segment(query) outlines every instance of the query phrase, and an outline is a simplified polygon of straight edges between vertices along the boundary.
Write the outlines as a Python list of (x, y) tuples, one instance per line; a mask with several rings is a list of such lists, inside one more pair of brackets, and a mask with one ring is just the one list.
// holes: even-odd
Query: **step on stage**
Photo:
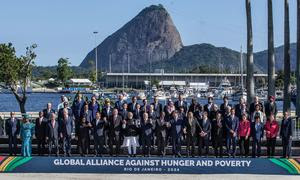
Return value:
[(80, 173), (103, 173), (126, 174), (258, 174), (293, 175), (300, 175), (300, 159), (273, 159), (261, 158), (257, 159), (249, 158), (160, 158), (156, 157), (150, 158), (134, 157), (136, 158), (118, 157), (82, 157), (33, 157), (24, 157), (4, 156), (0, 156), (0, 173)]

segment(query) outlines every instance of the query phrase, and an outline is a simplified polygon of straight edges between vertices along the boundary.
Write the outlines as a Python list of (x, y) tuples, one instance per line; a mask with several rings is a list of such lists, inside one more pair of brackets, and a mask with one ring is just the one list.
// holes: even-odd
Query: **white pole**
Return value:
[(95, 31), (93, 33), (95, 36), (95, 66), (96, 80), (96, 85), (98, 81), (98, 71), (97, 73), (98, 69), (98, 65), (97, 58), (98, 60), (97, 55), (97, 47), (96, 38), (96, 34), (99, 32)]
[(243, 79), (243, 56), (242, 45), (241, 47), (240, 54), (240, 58), (241, 72), (241, 83), (242, 93), (243, 91), (243, 86), (244, 88)]

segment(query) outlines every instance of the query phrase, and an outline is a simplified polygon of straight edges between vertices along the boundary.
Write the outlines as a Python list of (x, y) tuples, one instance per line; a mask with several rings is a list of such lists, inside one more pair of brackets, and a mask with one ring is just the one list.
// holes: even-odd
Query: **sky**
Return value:
[[(68, 58), (72, 65), (79, 65), (90, 50), (133, 18), (144, 8), (153, 4), (162, 4), (170, 14), (181, 36), (184, 45), (188, 45), (204, 43), (209, 43), (219, 47), (227, 47), (239, 51), (242, 45), (244, 53), (246, 50), (246, 23), (245, 0), (108, 0), (53, 0), (49, 1), (33, 0), (20, 1), (14, 0), (1, 1), (0, 10), (0, 43), (13, 43), (18, 55), (24, 54), (26, 47), (34, 43), (38, 45), (36, 52), (37, 55), (36, 64), (42, 66), (56, 65), (59, 58), (63, 57)], [(252, 0), (252, 13), (254, 44), (254, 50), (255, 52), (267, 49), (267, 0)], [(274, 26), (275, 46), (283, 45), (284, 19), (284, 0), (273, 0)], [(291, 42), (296, 42), (296, 0), (290, 0), (290, 34)], [(92, 34), (95, 31), (99, 31), (97, 35)]]

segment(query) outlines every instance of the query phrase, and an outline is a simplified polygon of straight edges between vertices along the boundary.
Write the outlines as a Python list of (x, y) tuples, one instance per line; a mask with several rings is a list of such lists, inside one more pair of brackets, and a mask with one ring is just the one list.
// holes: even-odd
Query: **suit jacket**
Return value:
[(46, 137), (48, 137), (49, 139), (53, 139), (57, 140), (59, 137), (59, 125), (58, 121), (55, 121), (55, 124), (54, 129), (50, 120), (48, 123), (47, 121), (46, 128), (46, 135), (45, 133)]
[(178, 138), (182, 136), (182, 131), (185, 125), (185, 124), (184, 120), (178, 118), (177, 121), (173, 118), (170, 120), (171, 126), (171, 132), (172, 138)]
[(96, 113), (100, 111), (100, 106), (98, 102), (97, 102), (93, 105), (91, 101), (89, 104), (89, 109), (92, 113), (92, 119), (95, 119), (96, 117)]
[[(257, 105), (253, 102), (252, 104), (251, 102), (249, 109), (249, 113), (252, 114), (255, 110), (255, 105)], [(262, 113), (263, 111), (264, 113), (264, 107), (262, 103), (260, 102), (257, 103), (260, 105)]]
[(48, 119), (47, 119), (43, 117), (42, 121), (40, 123), (40, 118), (36, 118), (35, 125), (35, 135), (37, 139), (44, 139), (46, 134), (46, 126), (48, 122)]
[(138, 119), (141, 120), (142, 118), (142, 113), (143, 113), (141, 109), (140, 108), (138, 112), (137, 108), (133, 113), (133, 117), (134, 119)]
[(107, 127), (107, 122), (106, 122), (102, 119), (99, 120), (97, 125), (97, 121), (95, 118), (92, 122), (93, 130), (94, 137), (101, 137), (105, 135), (105, 130)]
[(294, 126), (291, 118), (286, 119), (288, 120), (284, 120), (284, 118), (281, 122), (280, 136), (283, 138), (287, 139), (291, 136), (293, 136), (293, 131), (294, 127), (292, 126)]
[(209, 117), (213, 106), (215, 106), (215, 105), (213, 102), (210, 107), (209, 109), (209, 104), (204, 105), (204, 112), (205, 110), (208, 114)]
[(199, 105), (198, 103), (194, 104), (192, 103), (189, 107), (188, 112), (192, 112), (194, 114), (195, 113), (197, 108)]
[[(63, 118), (63, 114), (64, 108), (60, 108), (62, 109), (59, 109), (58, 114), (58, 121), (61, 121)], [(70, 108), (66, 108), (68, 109), (68, 113), (69, 117), (72, 117), (73, 115), (72, 109)]]
[(115, 102), (115, 108), (119, 109), (117, 110), (122, 110), (123, 108), (123, 104), (126, 103), (128, 103), (124, 100), (121, 101), (119, 100)]
[(130, 112), (134, 112), (134, 111), (136, 108), (136, 104), (138, 104), (137, 101), (134, 105), (132, 102), (128, 104), (128, 111)]
[(127, 117), (129, 111), (124, 109), (121, 109), (119, 112), (119, 114), (122, 118), (123, 120), (128, 118)]
[(162, 119), (158, 118), (155, 123), (156, 123), (156, 127), (155, 129), (156, 135), (157, 137), (161, 137), (166, 138), (167, 134), (167, 127), (165, 119), (161, 120)]
[(235, 105), (235, 114), (239, 119), (240, 121), (242, 119), (242, 115), (243, 113), (247, 113), (248, 115), (248, 111), (246, 107), (244, 108), (246, 109), (242, 109), (242, 108), (240, 104), (236, 104), (238, 105)]
[(233, 134), (230, 133), (230, 130), (233, 130), (237, 135), (239, 126), (239, 121), (238, 117), (234, 116), (233, 119), (231, 115), (229, 116), (227, 116), (225, 120), (225, 124), (227, 137), (228, 137)]
[(54, 109), (50, 109), (49, 112), (47, 108), (43, 110), (43, 115), (46, 119), (50, 119), (50, 117), (51, 113), (55, 113), (55, 110)]
[(73, 123), (73, 118), (69, 117), (66, 119), (62, 119), (60, 123), (61, 123), (60, 126), (60, 131), (63, 135), (64, 137), (68, 136), (72, 136), (71, 135), (73, 131), (74, 121)]
[(261, 141), (262, 136), (263, 138), (264, 132), (264, 125), (262, 123), (258, 123), (258, 125), (255, 124), (257, 123), (251, 123), (251, 133), (253, 140), (257, 141)]
[(4, 124), (2, 119), (0, 116), (0, 136), (4, 135)]
[(211, 123), (209, 119), (205, 120), (207, 121), (205, 123), (203, 119), (202, 119), (199, 124), (200, 124), (201, 130), (206, 133), (207, 133), (207, 135), (203, 137), (200, 138), (202, 138), (209, 139), (211, 134)]
[(154, 102), (150, 104), (153, 105), (154, 109), (154, 110), (158, 115), (162, 112), (163, 108), (161, 103), (157, 103), (156, 105)]
[(228, 103), (226, 106), (225, 103), (222, 103), (220, 106), (220, 111), (223, 116), (225, 115), (227, 109), (225, 109), (229, 106), (232, 107), (232, 105)]
[(225, 123), (223, 119), (222, 118), (221, 122), (216, 121), (218, 120), (213, 120), (212, 123), (212, 132), (211, 130), (212, 134), (210, 135), (212, 135), (212, 139), (223, 139), (225, 134), (225, 130), (224, 132), (225, 127)]
[(187, 102), (186, 101), (182, 101), (182, 106), (180, 102), (181, 101), (176, 101), (174, 104), (174, 105), (177, 111), (178, 110), (179, 110), (181, 106), (184, 108), (184, 112), (187, 112)]
[(72, 111), (74, 115), (75, 119), (80, 119), (82, 110), (83, 110), (83, 107), (85, 103), (83, 100), (79, 101), (79, 103), (76, 99), (76, 102), (75, 100), (72, 106)]
[(200, 126), (200, 125), (197, 119), (194, 118), (191, 122), (191, 124), (188, 119), (185, 122), (185, 126), (187, 134), (186, 135), (190, 137), (197, 136), (198, 136), (197, 132), (199, 132), (201, 127)]
[(266, 102), (268, 103), (265, 103), (265, 111), (266, 117), (269, 117), (271, 113), (273, 113), (275, 117), (277, 113), (277, 106), (275, 102), (272, 104), (270, 102)]
[(120, 133), (122, 126), (122, 117), (118, 115), (117, 116), (115, 120), (114, 120), (113, 116), (110, 116), (108, 120), (108, 124), (109, 136), (111, 137), (120, 135)]
[(85, 112), (83, 111), (81, 112), (80, 117), (81, 118), (85, 117), (87, 122), (90, 122), (91, 123), (93, 119), (92, 112), (93, 111), (89, 110)]
[(20, 120), (16, 118), (15, 118), (13, 123), (11, 120), (11, 118), (10, 118), (6, 120), (5, 129), (6, 135), (10, 136), (14, 136), (19, 135), (20, 131)]
[(105, 106), (102, 108), (102, 110), (101, 114), (102, 118), (106, 117), (108, 120), (108, 117), (112, 115), (113, 108), (110, 106), (109, 107)]

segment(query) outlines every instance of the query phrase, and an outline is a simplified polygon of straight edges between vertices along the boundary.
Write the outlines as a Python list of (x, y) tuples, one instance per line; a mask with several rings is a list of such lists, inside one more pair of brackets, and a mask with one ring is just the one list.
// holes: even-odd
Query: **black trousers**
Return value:
[(117, 155), (117, 157), (120, 153), (120, 141), (121, 143), (120, 138), (120, 136), (118, 135), (111, 135), (109, 138), (109, 150), (110, 150), (109, 154), (112, 156), (114, 154), (114, 150), (113, 145), (115, 145), (116, 146), (115, 151), (115, 155)]
[(287, 138), (282, 137), (283, 154), (283, 157), (288, 158), (292, 157), (291, 156), (291, 152), (292, 140), (293, 139)]
[(9, 141), (9, 149), (10, 155), (16, 155), (17, 153), (17, 135), (11, 135), (8, 137)]
[(86, 155), (88, 154), (88, 150), (89, 142), (87, 137), (79, 137), (78, 141), (79, 143), (79, 152), (81, 156)]
[(166, 152), (165, 153), (166, 141), (166, 137), (164, 137), (161, 135), (157, 135), (157, 148), (158, 154), (164, 156)]
[(143, 152), (143, 153), (145, 156), (149, 156), (151, 153), (152, 138), (153, 137), (148, 136), (144, 136), (142, 140)]
[(276, 138), (276, 137), (274, 138), (267, 138), (267, 156), (270, 157), (274, 157), (275, 153)]
[(199, 156), (202, 156), (203, 153), (202, 150), (205, 149), (204, 155), (207, 156), (208, 156), (209, 152), (209, 138), (205, 137), (200, 137), (199, 140), (199, 148), (200, 146), (199, 152)]
[(94, 135), (94, 143), (95, 151), (95, 155), (101, 155), (105, 152), (104, 151), (105, 137), (103, 136), (98, 136)]
[(63, 149), (64, 155), (68, 154), (69, 156), (71, 153), (71, 134), (70, 136), (66, 135), (68, 136), (63, 137)]
[(178, 136), (174, 137), (173, 135), (172, 140), (172, 145), (173, 155), (180, 155), (181, 153), (181, 136)]
[(43, 155), (45, 152), (45, 141), (44, 137), (41, 137), (37, 138), (38, 151), (38, 155)]
[(246, 137), (240, 137), (239, 146), (240, 144), (240, 155), (243, 156), (248, 157), (249, 153), (249, 136), (247, 140)]
[(187, 156), (195, 156), (195, 146), (197, 142), (197, 137), (190, 134), (186, 136), (187, 150)]
[(258, 140), (254, 138), (252, 142), (252, 156), (253, 158), (258, 157), (260, 157), (261, 153), (261, 139)]
[(48, 154), (49, 156), (53, 154), (51, 153), (54, 152), (57, 156), (59, 155), (58, 140), (59, 139), (51, 138), (49, 139), (48, 140)]
[(223, 146), (224, 142), (222, 141), (224, 141), (222, 137), (214, 137), (213, 143), (214, 149), (214, 153), (216, 157), (223, 157)]

